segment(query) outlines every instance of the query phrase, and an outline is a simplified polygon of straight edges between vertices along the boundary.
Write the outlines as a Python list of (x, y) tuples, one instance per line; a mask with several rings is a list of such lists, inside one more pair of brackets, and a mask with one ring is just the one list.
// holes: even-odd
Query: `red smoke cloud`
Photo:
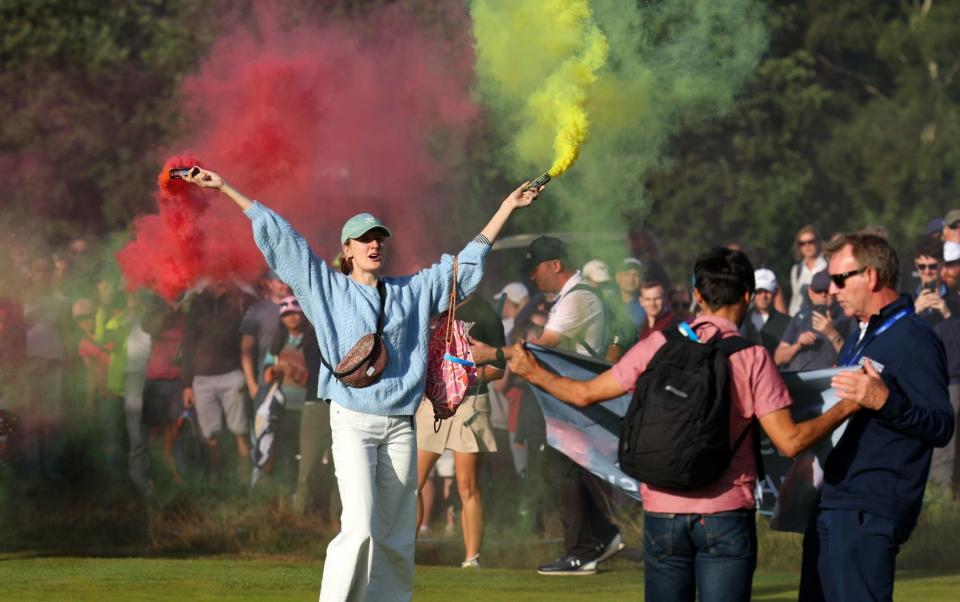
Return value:
[(169, 178), (169, 169), (198, 165), (203, 166), (202, 162), (191, 156), (177, 156), (167, 161), (158, 177), (158, 190), (155, 196), (160, 213), (139, 218), (135, 223), (136, 239), (118, 253), (117, 258), (126, 278), (128, 287), (136, 290), (143, 287), (153, 289), (166, 299), (172, 300), (202, 277), (225, 279), (232, 276), (252, 278), (259, 268), (260, 256), (256, 248), (248, 244), (235, 244), (213, 230), (209, 236), (201, 229), (201, 222), (208, 227), (216, 226), (213, 216), (206, 216), (211, 194), (181, 180)]
[[(346, 218), (364, 210), (383, 218), (393, 231), (390, 271), (399, 274), (434, 258), (440, 249), (428, 223), (453, 208), (438, 185), (447, 176), (442, 157), (451, 149), (430, 144), (460, 145), (477, 111), (469, 96), (473, 62), (468, 23), (462, 7), (448, 9), (442, 32), (435, 24), (427, 28), (397, 6), (387, 7), (364, 22), (334, 21), (283, 29), (271, 4), (257, 6), (255, 31), (239, 27), (216, 42), (197, 72), (183, 86), (187, 119), (193, 130), (181, 143), (238, 189), (279, 212), (310, 240), (315, 251), (329, 259), (339, 250), (339, 231)], [(245, 219), (228, 199), (182, 190), (182, 182), (164, 182), (162, 173), (158, 195), (161, 215), (141, 218), (136, 225), (136, 240), (119, 256), (131, 287), (146, 286), (171, 297), (201, 276), (231, 273), (249, 279), (264, 266)], [(173, 158), (163, 170), (181, 163)]]

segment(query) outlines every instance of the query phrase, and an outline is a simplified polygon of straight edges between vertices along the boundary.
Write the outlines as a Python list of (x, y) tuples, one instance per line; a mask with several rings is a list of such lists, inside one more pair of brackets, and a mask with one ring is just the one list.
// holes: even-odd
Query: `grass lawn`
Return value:
[[(202, 600), (316, 600), (322, 564), (298, 559), (217, 558), (213, 559), (146, 559), (35, 557), (20, 555), (0, 555), (0, 581), (3, 585), (2, 600), (91, 600), (174, 600), (180, 602)], [(542, 577), (529, 570), (483, 569), (479, 571), (467, 571), (456, 568), (417, 566), (415, 601), (491, 601), (516, 602), (537, 600), (562, 601), (642, 600), (642, 575), (636, 563), (618, 561), (607, 571), (593, 577)], [(960, 598), (960, 573), (902, 572), (897, 577), (896, 600), (954, 601)], [(754, 579), (754, 600), (795, 601), (799, 575), (762, 571)]]

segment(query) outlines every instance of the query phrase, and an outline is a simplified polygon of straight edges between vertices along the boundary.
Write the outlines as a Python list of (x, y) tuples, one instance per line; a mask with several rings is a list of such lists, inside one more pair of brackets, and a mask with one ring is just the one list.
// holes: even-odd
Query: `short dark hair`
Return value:
[(888, 288), (896, 289), (899, 275), (899, 261), (895, 251), (887, 239), (875, 233), (863, 232), (839, 234), (833, 237), (824, 249), (828, 256), (838, 252), (848, 245), (851, 246), (853, 255), (862, 268), (870, 267), (877, 272), (880, 283)]
[(714, 309), (735, 304), (741, 301), (747, 293), (753, 294), (755, 290), (754, 269), (746, 254), (741, 251), (736, 251), (721, 247), (716, 247), (698, 257), (694, 266), (695, 286), (705, 303)]
[(934, 258), (941, 262), (943, 258), (943, 244), (940, 240), (934, 239), (929, 236), (923, 236), (917, 242), (915, 249), (914, 258), (925, 256)]
[(647, 290), (658, 287), (663, 288), (666, 294), (666, 287), (664, 287), (662, 283), (656, 280), (647, 280), (641, 282), (638, 288), (642, 291)]

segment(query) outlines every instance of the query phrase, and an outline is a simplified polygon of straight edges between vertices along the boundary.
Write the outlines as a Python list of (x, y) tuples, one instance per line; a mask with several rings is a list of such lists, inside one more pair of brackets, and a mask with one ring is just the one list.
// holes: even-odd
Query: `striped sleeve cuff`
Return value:
[(488, 246), (492, 246), (492, 242), (488, 238), (482, 234), (478, 234), (472, 241)]
[(264, 210), (264, 206), (259, 203), (258, 201), (254, 200), (252, 205), (242, 212), (248, 217), (248, 218), (252, 220), (262, 214)]

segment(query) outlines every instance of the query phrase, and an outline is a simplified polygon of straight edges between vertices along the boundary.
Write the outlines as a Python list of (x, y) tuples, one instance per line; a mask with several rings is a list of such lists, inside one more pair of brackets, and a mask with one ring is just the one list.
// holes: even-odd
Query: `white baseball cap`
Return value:
[(611, 278), (608, 266), (602, 261), (594, 258), (586, 263), (581, 270), (582, 275), (595, 283), (609, 282)]
[(523, 284), (519, 282), (510, 282), (503, 289), (494, 296), (495, 299), (498, 299), (504, 295), (513, 303), (520, 304), (525, 299), (529, 297), (529, 293), (527, 287)]
[(755, 270), (755, 290), (765, 290), (772, 293), (777, 291), (777, 280), (775, 275), (771, 270), (764, 268)]
[(943, 260), (947, 263), (960, 260), (960, 243), (950, 241), (944, 242), (943, 253)]

